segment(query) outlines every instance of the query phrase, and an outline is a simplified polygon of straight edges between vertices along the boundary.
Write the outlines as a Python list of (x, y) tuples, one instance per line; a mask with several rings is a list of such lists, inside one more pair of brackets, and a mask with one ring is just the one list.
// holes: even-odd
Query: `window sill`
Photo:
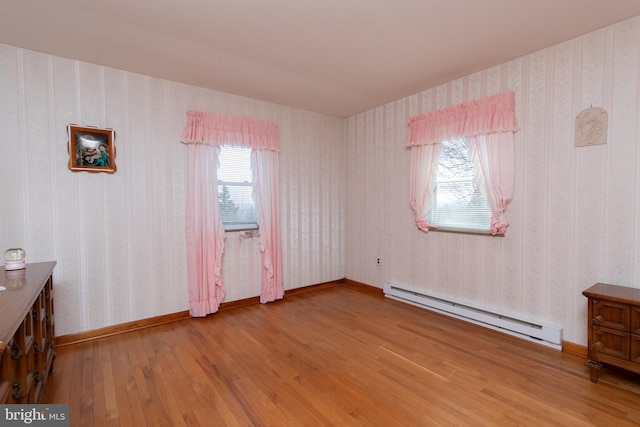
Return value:
[(478, 230), (474, 230), (457, 228), (444, 226), (439, 226), (436, 228), (430, 228), (428, 232), (441, 232), (461, 234), (473, 235), (493, 237), (504, 237), (504, 234), (492, 235), (489, 230), (484, 231)]
[(254, 230), (259, 230), (259, 228), (257, 224), (238, 224), (234, 225), (225, 225), (224, 227), (224, 231), (227, 232), (238, 232)]

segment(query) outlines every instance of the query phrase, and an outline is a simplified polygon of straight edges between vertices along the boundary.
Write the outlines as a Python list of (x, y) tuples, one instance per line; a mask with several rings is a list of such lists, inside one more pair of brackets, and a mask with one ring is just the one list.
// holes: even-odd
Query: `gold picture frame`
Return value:
[(101, 172), (112, 173), (116, 171), (115, 157), (116, 153), (115, 144), (115, 131), (112, 129), (103, 129), (95, 127), (84, 127), (71, 124), (67, 128), (69, 138), (68, 142), (69, 162), (68, 166), (70, 170), (75, 171)]

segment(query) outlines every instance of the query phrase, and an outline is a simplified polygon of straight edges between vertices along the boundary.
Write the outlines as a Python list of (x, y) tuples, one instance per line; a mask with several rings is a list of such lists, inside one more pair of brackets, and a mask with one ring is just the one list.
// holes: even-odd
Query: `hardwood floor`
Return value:
[(385, 426), (590, 426), (611, 426), (640, 425), (640, 377), (621, 371), (603, 368), (599, 384), (591, 383), (584, 358), (554, 350), (342, 285), (338, 285), (290, 296), (276, 303), (245, 307), (217, 313), (206, 318), (186, 320), (60, 348), (47, 394), (47, 403), (69, 403), (72, 426)]

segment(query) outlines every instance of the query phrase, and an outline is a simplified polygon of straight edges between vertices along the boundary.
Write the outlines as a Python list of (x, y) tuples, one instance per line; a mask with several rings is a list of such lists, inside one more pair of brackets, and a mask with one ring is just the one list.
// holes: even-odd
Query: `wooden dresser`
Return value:
[(56, 262), (29, 263), (24, 270), (5, 271), (4, 267), (0, 268), (0, 285), (7, 289), (0, 292), (0, 404), (19, 404), (42, 403), (48, 376), (53, 371), (53, 360), (55, 356), (55, 341), (52, 273)]
[(587, 289), (582, 294), (588, 298), (588, 364), (592, 381), (597, 382), (600, 369), (603, 363), (620, 367), (640, 374), (640, 289), (599, 283), (596, 284)]

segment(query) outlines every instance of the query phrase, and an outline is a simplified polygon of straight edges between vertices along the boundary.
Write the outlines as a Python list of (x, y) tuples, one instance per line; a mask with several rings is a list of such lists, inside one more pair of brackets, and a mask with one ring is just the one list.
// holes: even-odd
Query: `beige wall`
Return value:
[[(17, 246), (26, 249), (28, 262), (56, 260), (56, 326), (58, 336), (189, 309), (187, 301), (184, 207), (185, 188), (184, 147), (178, 142), (189, 109), (274, 121), (280, 127), (280, 144), (283, 259), (285, 290), (344, 277), (344, 167), (341, 119), (43, 54), (0, 44), (0, 251)], [(68, 171), (66, 126), (71, 123), (115, 128), (117, 173), (110, 175)], [(236, 232), (228, 236), (223, 266), (228, 301), (257, 296), (260, 288), (260, 256), (257, 240), (240, 240)]]
[[(433, 293), (564, 327), (564, 340), (586, 346), (586, 299), (580, 293), (596, 281), (640, 287), (640, 107), (640, 18), (636, 18), (451, 82), (346, 119), (345, 133), (347, 156), (347, 214), (346, 277), (381, 287), (385, 281), (412, 286)], [(521, 129), (516, 135), (516, 184), (514, 200), (507, 212), (511, 225), (505, 237), (499, 238), (443, 233), (422, 233), (415, 226), (408, 202), (409, 154), (405, 147), (408, 119), (416, 115), (507, 90), (516, 91), (517, 115)], [(580, 111), (591, 106), (607, 109), (609, 117), (608, 145), (574, 148), (574, 119)], [(375, 267), (376, 257), (382, 258), (382, 267)]]

